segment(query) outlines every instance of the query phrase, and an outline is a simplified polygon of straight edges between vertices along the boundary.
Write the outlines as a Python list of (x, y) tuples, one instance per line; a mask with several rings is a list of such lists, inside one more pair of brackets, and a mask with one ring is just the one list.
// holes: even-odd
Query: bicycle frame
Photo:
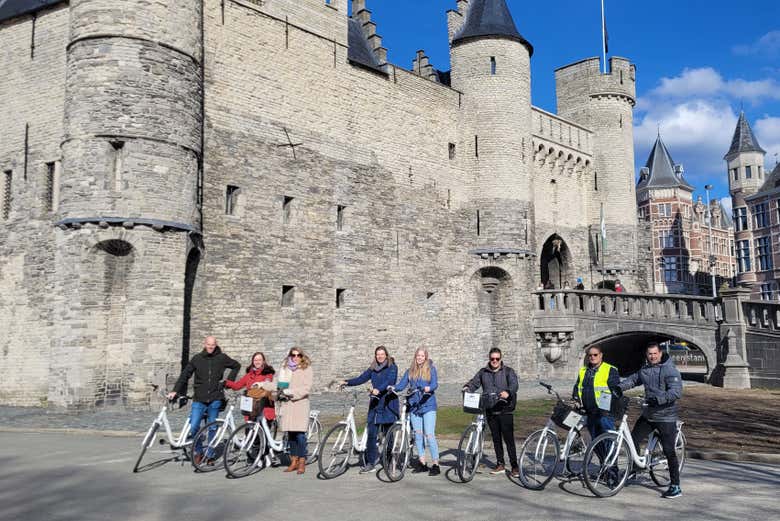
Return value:
[(168, 445), (174, 449), (179, 449), (184, 448), (192, 444), (192, 440), (187, 440), (190, 430), (190, 417), (188, 416), (178, 436), (173, 436), (172, 428), (167, 415), (168, 406), (166, 402), (162, 407), (160, 412), (148, 430), (142, 441), (142, 446), (150, 446), (150, 441), (149, 437), (153, 430), (155, 425), (161, 426), (165, 429), (165, 433)]
[[(587, 417), (582, 414), (580, 419), (576, 425), (570, 428), (565, 439), (564, 443), (561, 447), (558, 457), (558, 462), (564, 462), (567, 458), (574, 440), (578, 433), (581, 433), (583, 429), (587, 424)], [(543, 444), (546, 444), (547, 437), (546, 434), (550, 432), (557, 437), (557, 432), (555, 423), (552, 420), (548, 419), (536, 448), (537, 453), (538, 455), (540, 449), (547, 449)], [(544, 450), (540, 453), (544, 454)]]
[[(610, 450), (605, 459), (609, 465), (614, 464), (614, 460), (617, 456), (623, 443), (627, 443), (633, 465), (641, 470), (645, 470), (649, 468), (649, 459), (655, 444), (660, 442), (655, 430), (651, 431), (648, 438), (648, 442), (641, 456), (637, 453), (631, 432), (627, 425), (627, 414), (625, 414), (618, 429), (607, 431), (617, 435), (617, 441)], [(676, 424), (678, 434), (681, 430), (684, 422), (677, 421)]]

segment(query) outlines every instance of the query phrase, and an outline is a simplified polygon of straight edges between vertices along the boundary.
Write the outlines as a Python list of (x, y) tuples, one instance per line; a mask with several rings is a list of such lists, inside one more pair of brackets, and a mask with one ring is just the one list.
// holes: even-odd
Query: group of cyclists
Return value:
[[(222, 352), (212, 335), (204, 340), (204, 349), (193, 357), (183, 370), (168, 398), (185, 394), (189, 378), (194, 375), (194, 390), (190, 421), (194, 435), (205, 414), (211, 422), (217, 417), (225, 399), (222, 388), (227, 387), (235, 390), (260, 388), (274, 391), (280, 402), (280, 428), (288, 434), (291, 463), (284, 472), (305, 473), (307, 449), (306, 433), (310, 407), (310, 393), (313, 379), (310, 359), (299, 347), (290, 348), (278, 375), (260, 351), (253, 355), (243, 377), (237, 380), (240, 364)], [(683, 393), (681, 376), (668, 354), (662, 351), (658, 343), (652, 342), (646, 346), (646, 360), (640, 370), (621, 380), (617, 368), (603, 361), (603, 351), (599, 345), (591, 345), (586, 349), (584, 363), (573, 386), (572, 397), (586, 413), (588, 430), (592, 439), (605, 432), (615, 429), (615, 410), (623, 392), (640, 385), (644, 385), (644, 404), (642, 414), (633, 427), (632, 435), (637, 447), (654, 430), (658, 433), (668, 464), (671, 484), (661, 497), (673, 499), (682, 495), (675, 441), (677, 425), (677, 402)], [(435, 436), (438, 379), (437, 370), (426, 348), (417, 348), (409, 366), (396, 384), (398, 369), (386, 346), (377, 346), (369, 367), (357, 377), (338, 381), (341, 386), (358, 386), (370, 382), (366, 459), (360, 473), (375, 472), (380, 464), (377, 442), (380, 432), (386, 432), (399, 416), (398, 393), (408, 388), (413, 392), (407, 398), (418, 458), (413, 464), (413, 473), (440, 474), (438, 443)], [(491, 348), (487, 362), (463, 388), (464, 393), (481, 389), (485, 399), (483, 407), (490, 430), (497, 461), (490, 473), (520, 476), (514, 434), (514, 414), (519, 386), (516, 372), (504, 363), (501, 349)], [(270, 421), (276, 415), (273, 403), (266, 402), (256, 411)], [(223, 381), (226, 369), (231, 371)]]

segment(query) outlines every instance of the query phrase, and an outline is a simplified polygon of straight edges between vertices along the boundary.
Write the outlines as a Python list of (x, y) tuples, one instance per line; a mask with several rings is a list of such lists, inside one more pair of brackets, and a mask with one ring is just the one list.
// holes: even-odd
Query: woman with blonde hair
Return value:
[(310, 407), (309, 395), (312, 387), (313, 376), (310, 359), (299, 347), (292, 347), (285, 359), (279, 372), (278, 386), (281, 393), (288, 399), (281, 401), (280, 412), (280, 428), (287, 433), (290, 447), (291, 463), (285, 472), (297, 471), (299, 475), (305, 472), (307, 449), (306, 433), (308, 426)]
[[(437, 372), (426, 348), (418, 348), (415, 353), (410, 366), (396, 386), (397, 392), (405, 389), (407, 385), (415, 392), (409, 399), (411, 424), (414, 430), (416, 447), (420, 459), (412, 473), (428, 472), (430, 476), (435, 476), (440, 474), (438, 445), (435, 436), (435, 429), (437, 405), (434, 392), (438, 386)], [(431, 463), (430, 467), (426, 464), (425, 451), (426, 445), (430, 453)]]

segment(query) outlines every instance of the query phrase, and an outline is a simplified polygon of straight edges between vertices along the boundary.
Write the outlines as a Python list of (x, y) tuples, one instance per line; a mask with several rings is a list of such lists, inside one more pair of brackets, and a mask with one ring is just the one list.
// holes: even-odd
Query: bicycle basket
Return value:
[(484, 404), (482, 395), (479, 393), (475, 393), (465, 392), (463, 395), (463, 411), (470, 414), (482, 414)]
[(576, 410), (566, 404), (562, 401), (558, 401), (555, 406), (552, 414), (550, 418), (560, 428), (568, 430), (576, 425), (579, 421), (581, 417), (576, 411)]
[(615, 400), (613, 399), (611, 403), (611, 414), (616, 421), (619, 421), (628, 409), (630, 402), (630, 398), (626, 396), (623, 396), (619, 399)]

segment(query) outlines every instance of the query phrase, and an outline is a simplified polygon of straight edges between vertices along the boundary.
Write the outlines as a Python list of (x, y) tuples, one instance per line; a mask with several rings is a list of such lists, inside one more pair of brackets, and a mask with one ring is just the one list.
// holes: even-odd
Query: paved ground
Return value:
[[(222, 473), (194, 474), (189, 464), (166, 463), (139, 474), (130, 473), (140, 445), (140, 439), (51, 433), (33, 434), (0, 433), (0, 519), (29, 521), (130, 519), (140, 521), (188, 519), (196, 520), (273, 519), (339, 521), (370, 519), (374, 521), (413, 519), (430, 520), (599, 519), (603, 521), (633, 519), (771, 520), (780, 518), (777, 493), (780, 488), (780, 466), (689, 460), (683, 476), (684, 497), (674, 500), (663, 500), (647, 480), (627, 487), (614, 499), (594, 499), (578, 482), (564, 483), (554, 482), (542, 492), (527, 491), (503, 477), (479, 474), (471, 484), (452, 483), (444, 474), (436, 478), (414, 475), (394, 484), (380, 481), (376, 475), (358, 475), (355, 468), (336, 480), (321, 481), (313, 470), (302, 477), (282, 473), (279, 469), (269, 469), (241, 480), (229, 480)], [(455, 460), (451, 451), (445, 452), (441, 461), (446, 467)]]

